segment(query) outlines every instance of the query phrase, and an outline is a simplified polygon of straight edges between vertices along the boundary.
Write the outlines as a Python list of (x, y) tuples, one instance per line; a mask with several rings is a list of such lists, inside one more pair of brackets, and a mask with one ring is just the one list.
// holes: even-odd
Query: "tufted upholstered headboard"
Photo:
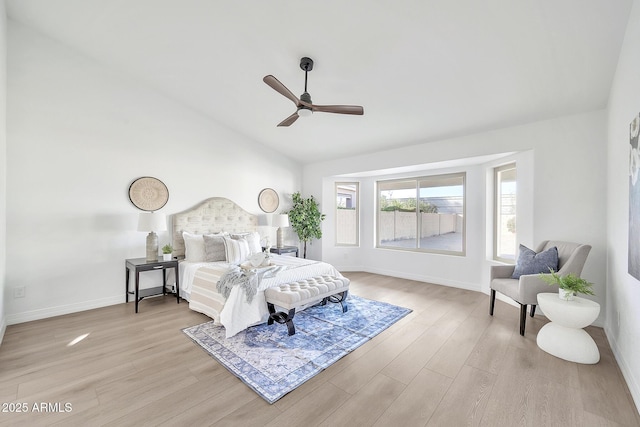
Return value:
[(246, 211), (229, 199), (218, 197), (214, 197), (208, 199), (197, 205), (189, 209), (172, 215), (172, 236), (173, 240), (174, 256), (183, 257), (185, 254), (184, 240), (182, 236), (183, 231), (196, 234), (207, 234), (221, 232), (237, 233), (242, 232), (256, 231), (258, 223), (257, 216)]

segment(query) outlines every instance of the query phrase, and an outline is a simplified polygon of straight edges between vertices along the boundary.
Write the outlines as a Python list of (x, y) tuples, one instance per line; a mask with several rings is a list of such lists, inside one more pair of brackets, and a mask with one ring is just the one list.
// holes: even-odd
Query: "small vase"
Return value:
[(172, 255), (171, 253), (169, 254), (163, 254), (163, 261), (171, 261), (172, 259)]
[(574, 299), (574, 295), (572, 291), (570, 291), (560, 288), (559, 291), (559, 298), (564, 300), (569, 301)]

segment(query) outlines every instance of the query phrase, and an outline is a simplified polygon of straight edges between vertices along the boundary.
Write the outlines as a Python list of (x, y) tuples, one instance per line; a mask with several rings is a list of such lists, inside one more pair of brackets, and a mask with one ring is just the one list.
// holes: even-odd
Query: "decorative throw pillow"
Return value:
[(251, 255), (262, 252), (262, 247), (260, 241), (260, 236), (258, 232), (249, 232), (245, 233), (232, 234), (231, 237), (235, 239), (242, 239), (246, 240), (248, 245), (249, 249)]
[(207, 262), (211, 262), (226, 261), (226, 248), (223, 236), (217, 235), (203, 235), (204, 245), (204, 250), (205, 254), (204, 261)]
[(185, 244), (185, 260), (189, 262), (203, 262), (205, 259), (205, 252), (203, 236), (186, 232), (182, 233)]
[(542, 252), (537, 253), (521, 244), (519, 246), (519, 253), (514, 272), (512, 276), (513, 279), (518, 279), (522, 275), (545, 273), (549, 273), (549, 270), (557, 271), (558, 267), (558, 251), (556, 246), (552, 247)]
[(248, 258), (250, 254), (248, 245), (246, 239), (235, 239), (225, 236), (223, 238), (225, 246), (226, 255), (226, 259), (228, 263), (235, 264), (240, 264)]

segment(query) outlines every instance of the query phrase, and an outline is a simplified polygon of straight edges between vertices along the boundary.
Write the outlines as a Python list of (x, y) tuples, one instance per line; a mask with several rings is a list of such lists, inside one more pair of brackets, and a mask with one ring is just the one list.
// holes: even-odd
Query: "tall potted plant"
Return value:
[(318, 204), (313, 195), (306, 199), (301, 196), (300, 192), (296, 192), (292, 196), (293, 203), (292, 207), (288, 213), (290, 225), (294, 228), (301, 242), (303, 242), (303, 257), (306, 258), (307, 242), (313, 239), (319, 239), (322, 237), (321, 222), (327, 216), (321, 212)]

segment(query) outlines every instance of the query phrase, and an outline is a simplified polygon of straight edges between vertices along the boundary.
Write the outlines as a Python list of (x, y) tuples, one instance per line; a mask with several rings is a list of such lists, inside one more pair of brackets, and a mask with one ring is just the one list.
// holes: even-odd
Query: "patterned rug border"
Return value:
[[(286, 333), (286, 326), (277, 324), (268, 326), (264, 324), (250, 328), (229, 339), (212, 337), (208, 335), (203, 337), (202, 329), (210, 329), (223, 333), (219, 334), (224, 337), (224, 327), (212, 325), (213, 320), (181, 329), (185, 334), (204, 351), (238, 378), (266, 401), (271, 404), (338, 361), (412, 312), (410, 309), (383, 302), (368, 299), (351, 294), (347, 300), (349, 310), (353, 310), (352, 306), (373, 305), (378, 308), (385, 307), (390, 310), (390, 314), (367, 325), (366, 332), (340, 324), (342, 319), (338, 316), (332, 318), (330, 308), (336, 306), (339, 310), (340, 304), (332, 304), (322, 307), (311, 307), (295, 315), (296, 334), (289, 338)], [(326, 342), (330, 349), (316, 359), (309, 360), (298, 368), (287, 373), (283, 380), (275, 382), (248, 361), (235, 353), (228, 347), (235, 341), (243, 342), (246, 336), (259, 329), (270, 328), (272, 334), (280, 335), (279, 339), (300, 341), (311, 338), (316, 342)], [(311, 330), (323, 330), (322, 325), (333, 328), (341, 328), (351, 334), (340, 341), (329, 340), (325, 337), (307, 333), (305, 325), (310, 322), (323, 322)], [(246, 366), (236, 366), (239, 358)], [(318, 317), (315, 312), (322, 316)]]

